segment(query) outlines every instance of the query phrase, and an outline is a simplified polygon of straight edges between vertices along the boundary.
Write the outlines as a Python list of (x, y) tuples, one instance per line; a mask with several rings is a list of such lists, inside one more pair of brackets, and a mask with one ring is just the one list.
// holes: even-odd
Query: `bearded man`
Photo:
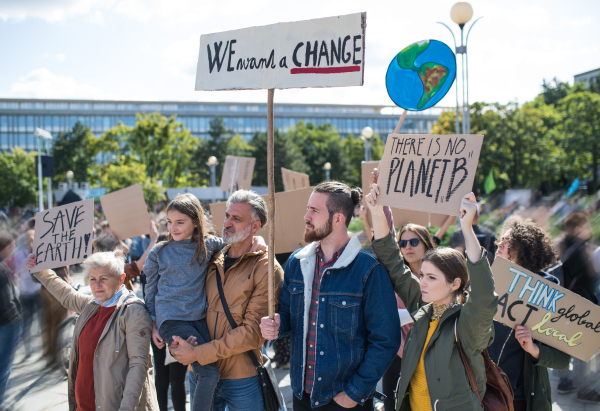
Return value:
[[(216, 363), (221, 376), (215, 392), (213, 406), (215, 411), (224, 411), (226, 406), (232, 411), (240, 410), (257, 411), (264, 410), (263, 396), (256, 369), (247, 353), (251, 349), (258, 359), (262, 359), (262, 345), (265, 340), (261, 337), (260, 318), (268, 315), (268, 251), (251, 252), (253, 236), (267, 221), (267, 205), (259, 195), (251, 191), (238, 190), (229, 197), (223, 228), (222, 238), (227, 245), (221, 252), (215, 255), (209, 265), (205, 284), (208, 307), (206, 318), (211, 341), (195, 347), (184, 341), (179, 341), (179, 348), (171, 348), (174, 358), (186, 365), (197, 361), (202, 365)], [(220, 277), (226, 302), (233, 318), (238, 326), (233, 330), (224, 311), (217, 284), (217, 276)], [(283, 271), (280, 265), (275, 261), (274, 280), (276, 302), (279, 296), (283, 279)]]
[(317, 407), (324, 411), (339, 411), (340, 407), (368, 411), (373, 410), (373, 397), (377, 384), (395, 357), (401, 341), (400, 325), (393, 288), (387, 272), (375, 257), (361, 249), (360, 241), (347, 230), (355, 209), (362, 201), (361, 189), (352, 189), (343, 182), (323, 182), (316, 186), (308, 201), (304, 239), (311, 243), (291, 255), (285, 266), (284, 282), (275, 321), (263, 316), (261, 323), (262, 337), (272, 340), (291, 334), (290, 378), (294, 394), (293, 411), (307, 411)]

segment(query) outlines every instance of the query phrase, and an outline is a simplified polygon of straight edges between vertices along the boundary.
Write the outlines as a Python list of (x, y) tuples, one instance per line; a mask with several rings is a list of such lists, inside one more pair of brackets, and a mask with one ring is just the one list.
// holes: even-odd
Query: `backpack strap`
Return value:
[(472, 390), (476, 395), (480, 402), (482, 404), (482, 399), (479, 392), (473, 372), (471, 367), (461, 346), (457, 331), (457, 324), (458, 318), (456, 318), (454, 326), (455, 338), (465, 370)]

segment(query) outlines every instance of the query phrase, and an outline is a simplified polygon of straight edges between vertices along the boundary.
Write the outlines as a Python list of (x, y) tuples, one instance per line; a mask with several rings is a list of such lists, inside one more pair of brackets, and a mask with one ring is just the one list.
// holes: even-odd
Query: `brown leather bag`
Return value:
[(481, 398), (472, 369), (461, 346), (457, 331), (457, 319), (455, 322), (455, 333), (456, 341), (468, 378), (472, 390), (481, 402), (482, 406), (485, 411), (514, 411), (513, 405), (514, 395), (509, 379), (502, 369), (498, 365), (493, 362), (489, 356), (487, 348), (483, 350), (482, 355), (484, 360), (486, 375), (486, 391), (483, 399)]

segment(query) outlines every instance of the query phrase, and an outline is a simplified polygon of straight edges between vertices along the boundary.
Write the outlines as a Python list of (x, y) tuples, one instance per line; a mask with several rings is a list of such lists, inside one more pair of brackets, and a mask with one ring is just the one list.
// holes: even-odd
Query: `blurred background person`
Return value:
[(41, 306), (42, 306), (40, 294), (42, 286), (31, 274), (26, 265), (27, 256), (32, 252), (34, 237), (34, 230), (28, 230), (24, 236), (24, 248), (16, 252), (14, 256), (16, 271), (16, 277), (19, 282), (20, 302), (21, 302), (23, 322), (22, 325), (22, 339), (25, 349), (25, 359), (32, 355), (31, 342), (32, 338), (31, 334), (31, 330), (34, 318), (37, 316), (40, 329), (42, 324), (41, 313)]
[(15, 243), (13, 235), (7, 231), (1, 231), (0, 234), (0, 407), (2, 407), (5, 393), (14, 357), (20, 337), (22, 313), (18, 295), (17, 287), (14, 280), (13, 271), (7, 263), (12, 256), (15, 248)]

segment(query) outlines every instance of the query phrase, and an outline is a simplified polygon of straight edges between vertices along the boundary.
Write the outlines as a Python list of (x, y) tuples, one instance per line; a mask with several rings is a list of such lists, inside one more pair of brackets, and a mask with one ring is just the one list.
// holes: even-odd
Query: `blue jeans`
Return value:
[(214, 411), (225, 411), (226, 405), (229, 411), (265, 411), (261, 387), (258, 375), (253, 377), (241, 379), (221, 379), (217, 385), (215, 392), (213, 406)]
[[(220, 374), (215, 364), (209, 364), (202, 366), (197, 362), (191, 363), (196, 384), (191, 410), (194, 411), (210, 411), (212, 408), (212, 401), (217, 383), (219, 382)], [(168, 320), (162, 323), (159, 332), (165, 342), (172, 343), (172, 336), (178, 336), (185, 340), (193, 335), (197, 338), (198, 345), (210, 341), (210, 337), (207, 328), (206, 319), (196, 321)]]
[(15, 353), (17, 349), (20, 340), (21, 326), (20, 321), (18, 324), (10, 323), (0, 326), (0, 407), (3, 403), (6, 389), (10, 374)]

